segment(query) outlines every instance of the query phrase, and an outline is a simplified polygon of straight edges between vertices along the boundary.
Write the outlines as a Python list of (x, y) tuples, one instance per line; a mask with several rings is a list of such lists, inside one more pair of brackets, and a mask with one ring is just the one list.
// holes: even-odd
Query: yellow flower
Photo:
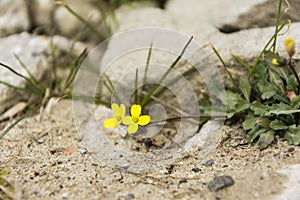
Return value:
[(115, 128), (121, 123), (126, 111), (125, 105), (123, 104), (122, 103), (119, 107), (117, 104), (113, 103), (111, 106), (112, 109), (114, 114), (113, 118), (110, 118), (104, 121), (104, 127), (107, 128)]
[(272, 59), (272, 64), (276, 66), (279, 66), (279, 64), (277, 60), (278, 59), (273, 58), (275, 59)]
[(285, 49), (286, 51), (289, 55), (291, 58), (295, 53), (295, 42), (293, 38), (291, 37), (287, 37), (284, 42)]
[(150, 116), (146, 115), (139, 116), (141, 115), (141, 106), (139, 105), (134, 104), (131, 108), (131, 116), (124, 116), (122, 122), (123, 124), (128, 125), (128, 127), (127, 131), (129, 134), (133, 134), (137, 132), (139, 124), (140, 126), (144, 126), (148, 124), (149, 124), (151, 119)]

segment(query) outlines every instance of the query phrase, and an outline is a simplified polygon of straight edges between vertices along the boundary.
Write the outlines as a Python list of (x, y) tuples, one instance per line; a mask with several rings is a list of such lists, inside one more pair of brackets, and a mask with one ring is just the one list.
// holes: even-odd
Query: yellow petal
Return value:
[(134, 123), (131, 116), (124, 116), (122, 119), (122, 123), (125, 125), (129, 125)]
[(131, 116), (134, 117), (139, 117), (141, 113), (141, 106), (139, 105), (134, 104), (133, 106), (132, 104), (131, 111)]
[(151, 119), (150, 116), (146, 115), (141, 116), (139, 118), (138, 125), (139, 125), (143, 126), (149, 124)]
[(106, 120), (105, 120), (103, 124), (105, 128), (116, 128), (118, 125), (118, 123), (116, 119), (115, 118), (111, 118)]
[(279, 64), (277, 60), (278, 59), (273, 58), (275, 59), (272, 59), (272, 64), (276, 66), (279, 66)]
[(114, 114), (114, 116), (121, 116), (121, 110), (119, 106), (117, 104), (113, 103), (111, 106), (111, 108)]
[(129, 134), (133, 134), (137, 132), (138, 128), (138, 125), (134, 123), (132, 125), (131, 123), (128, 127), (127, 131)]
[(120, 105), (121, 117), (123, 117), (125, 115), (126, 111), (125, 105), (123, 104)]

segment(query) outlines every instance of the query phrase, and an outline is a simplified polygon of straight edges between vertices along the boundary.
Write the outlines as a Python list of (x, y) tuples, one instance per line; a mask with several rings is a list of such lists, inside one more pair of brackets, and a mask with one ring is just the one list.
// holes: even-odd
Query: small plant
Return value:
[(5, 178), (6, 174), (7, 174), (8, 170), (7, 168), (4, 168), (0, 170), (0, 199), (7, 200), (15, 199), (14, 195), (13, 186), (9, 183), (8, 182)]
[(246, 115), (243, 125), (244, 130), (248, 131), (249, 137), (249, 141), (252, 142), (259, 137), (259, 144), (261, 149), (265, 148), (274, 141), (275, 135), (283, 136), (290, 144), (296, 145), (300, 145), (300, 128), (299, 124), (300, 102), (299, 90), (300, 86), (299, 78), (295, 68), (295, 63), (292, 58), (295, 52), (294, 40), (291, 38), (287, 38), (285, 44), (286, 50), (289, 55), (289, 59), (284, 59), (274, 52), (266, 51), (263, 58), (258, 62), (255, 73), (250, 81), (246, 78), (241, 78), (239, 84), (239, 88), (243, 95), (242, 96), (235, 92), (227, 91), (227, 107), (228, 111), (227, 116), (230, 118), (234, 118), (234, 116)]

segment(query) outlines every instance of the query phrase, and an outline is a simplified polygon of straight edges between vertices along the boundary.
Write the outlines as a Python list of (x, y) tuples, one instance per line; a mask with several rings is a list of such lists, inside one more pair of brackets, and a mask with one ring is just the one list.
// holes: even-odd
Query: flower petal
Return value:
[(139, 117), (138, 125), (144, 126), (145, 125), (149, 124), (151, 119), (149, 115), (143, 115)]
[(137, 132), (138, 128), (138, 125), (134, 123), (132, 125), (131, 123), (128, 127), (127, 131), (129, 134), (133, 134)]
[(116, 119), (114, 118), (110, 118), (106, 120), (105, 120), (103, 124), (105, 128), (115, 128), (119, 125)]
[(139, 117), (141, 113), (141, 106), (139, 105), (134, 104), (133, 106), (132, 104), (131, 111), (131, 116), (134, 117)]
[(129, 125), (134, 123), (131, 116), (124, 116), (122, 119), (122, 123), (125, 125)]
[(124, 116), (126, 112), (126, 108), (124, 104), (121, 104), (120, 107), (121, 113), (121, 117), (123, 117)]
[(121, 116), (121, 109), (117, 104), (113, 103), (111, 106), (111, 108), (114, 114), (114, 116), (118, 116), (116, 117)]

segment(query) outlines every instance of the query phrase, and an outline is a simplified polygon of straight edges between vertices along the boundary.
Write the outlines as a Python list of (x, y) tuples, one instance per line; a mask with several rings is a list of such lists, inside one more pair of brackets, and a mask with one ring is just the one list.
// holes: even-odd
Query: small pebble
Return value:
[(63, 163), (63, 161), (59, 161), (61, 160), (57, 161), (57, 163), (58, 165)]
[(232, 177), (230, 176), (225, 175), (223, 176), (216, 176), (213, 181), (210, 182), (208, 186), (210, 190), (215, 192), (226, 187), (230, 186), (234, 184), (234, 181)]
[(38, 144), (40, 144), (44, 143), (44, 139), (41, 139), (37, 140)]
[(81, 155), (85, 155), (87, 152), (87, 150), (83, 149), (79, 149), (79, 151)]
[(91, 166), (95, 166), (95, 167), (99, 165), (96, 163), (92, 163)]
[(215, 160), (212, 159), (208, 160), (204, 163), (203, 164), (205, 167), (212, 166), (212, 164), (215, 162), (213, 161)]
[(192, 167), (192, 171), (196, 173), (201, 171), (202, 170), (197, 167), (193, 168)]
[(187, 183), (187, 180), (185, 179), (183, 179), (179, 181), (179, 184), (186, 183)]
[(130, 200), (135, 198), (134, 194), (130, 193), (129, 194), (120, 196), (119, 195), (118, 200)]

